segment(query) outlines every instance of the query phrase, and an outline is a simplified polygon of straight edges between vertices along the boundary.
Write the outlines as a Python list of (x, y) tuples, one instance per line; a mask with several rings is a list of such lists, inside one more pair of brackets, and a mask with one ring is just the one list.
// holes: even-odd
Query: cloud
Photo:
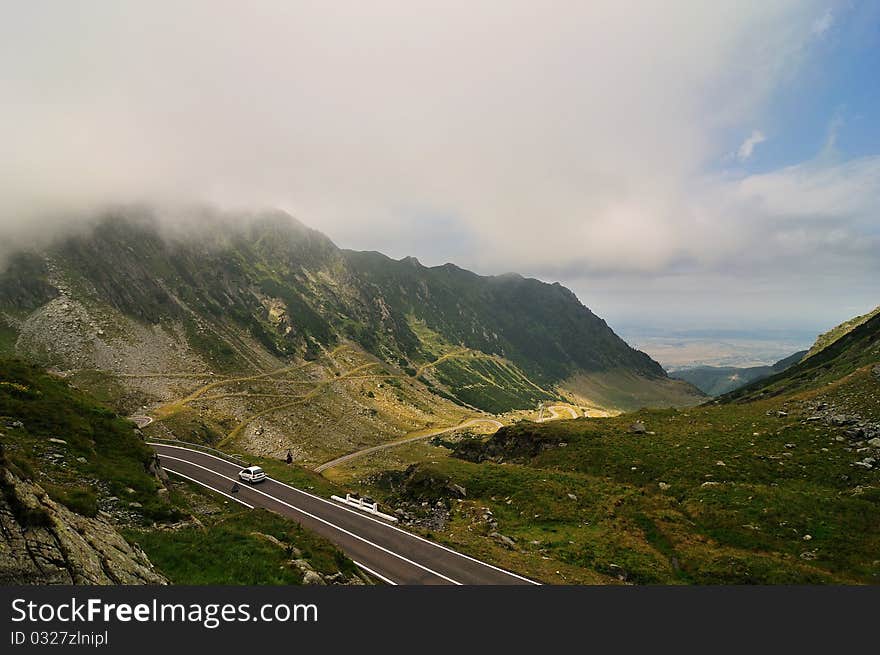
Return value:
[[(823, 1), (780, 0), (759, 3), (642, 1), (637, 11), (613, 1), (539, 3), (515, 0), (482, 3), (378, 0), (368, 3), (257, 2), (130, 3), (44, 3), (36, 0), (6, 11), (0, 30), (0, 143), (0, 235), (5, 243), (59, 230), (73, 218), (110, 203), (212, 203), (224, 208), (280, 207), (346, 246), (415, 255), (428, 264), (450, 261), (484, 272), (515, 270), (569, 281), (618, 278), (635, 289), (686, 270), (708, 279), (747, 258), (764, 266), (738, 278), (773, 275), (773, 258), (759, 256), (773, 240), (806, 251), (831, 237), (809, 204), (798, 207), (803, 216), (775, 213), (785, 200), (778, 188), (809, 195), (820, 178), (791, 170), (771, 179), (719, 177), (706, 172), (731, 147), (725, 136), (756, 124), (774, 90), (805, 66)], [(830, 172), (822, 193), (831, 198), (848, 182)], [(847, 217), (844, 229), (858, 237), (865, 218)], [(747, 157), (763, 136), (755, 131), (739, 150)], [(797, 241), (797, 225), (814, 231)]]
[(834, 15), (831, 9), (828, 7), (822, 15), (813, 22), (812, 27), (812, 32), (815, 37), (822, 37), (833, 26), (834, 20)]
[(746, 161), (751, 157), (757, 145), (766, 141), (765, 135), (760, 130), (754, 130), (749, 137), (746, 138), (737, 150), (737, 158), (741, 161)]

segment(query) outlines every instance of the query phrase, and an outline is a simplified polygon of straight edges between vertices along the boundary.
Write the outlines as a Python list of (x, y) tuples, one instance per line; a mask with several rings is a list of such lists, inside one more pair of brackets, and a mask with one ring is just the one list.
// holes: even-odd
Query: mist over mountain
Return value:
[[(412, 374), (439, 358), (444, 360), (423, 377), (455, 400), (493, 411), (530, 407), (548, 394), (537, 389), (580, 379), (571, 389), (583, 388), (583, 377), (604, 376), (603, 386), (613, 389), (621, 406), (670, 402), (661, 398), (667, 389), (695, 399), (700, 396), (668, 378), (660, 365), (645, 354), (630, 347), (564, 287), (512, 274), (482, 277), (451, 264), (427, 268), (411, 257), (396, 261), (378, 253), (340, 250), (329, 238), (281, 212), (261, 212), (242, 215), (198, 213), (184, 221), (166, 223), (148, 210), (111, 213), (48, 247), (12, 254), (0, 279), (0, 307), (7, 350), (23, 353), (60, 368), (96, 368), (132, 372), (134, 355), (121, 354), (119, 343), (155, 342), (162, 331), (171, 338), (161, 348), (164, 362), (191, 355), (216, 372), (262, 370), (284, 360), (311, 359), (343, 342), (352, 342), (377, 358)], [(506, 373), (459, 365), (447, 355), (455, 349), (509, 362), (530, 382), (498, 382)], [(664, 392), (626, 399), (631, 375), (641, 384)], [(499, 387), (488, 398), (473, 389), (486, 385)]]

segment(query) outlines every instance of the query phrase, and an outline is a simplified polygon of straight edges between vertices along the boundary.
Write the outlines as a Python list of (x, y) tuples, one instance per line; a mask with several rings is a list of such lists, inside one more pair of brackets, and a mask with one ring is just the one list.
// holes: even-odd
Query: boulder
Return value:
[(629, 432), (636, 434), (645, 434), (647, 431), (646, 427), (644, 423), (640, 421), (636, 421), (629, 426)]
[(304, 572), (302, 581), (304, 585), (326, 585), (326, 583), (320, 574), (312, 570)]

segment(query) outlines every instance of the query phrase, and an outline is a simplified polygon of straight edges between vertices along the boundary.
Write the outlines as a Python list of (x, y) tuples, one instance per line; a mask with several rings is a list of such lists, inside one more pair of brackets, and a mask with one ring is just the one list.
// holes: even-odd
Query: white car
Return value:
[(263, 480), (267, 477), (265, 473), (259, 466), (251, 466), (241, 470), (238, 475), (239, 479), (244, 482), (254, 484)]

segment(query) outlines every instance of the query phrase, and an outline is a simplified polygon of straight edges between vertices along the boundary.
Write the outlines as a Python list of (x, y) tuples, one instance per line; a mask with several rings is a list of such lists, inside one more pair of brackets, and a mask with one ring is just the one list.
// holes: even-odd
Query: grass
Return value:
[(855, 317), (838, 325), (824, 333), (818, 336), (815, 342), (806, 355), (805, 358), (813, 356), (856, 328), (879, 314), (880, 314), (880, 305), (870, 312), (860, 316)]
[[(880, 397), (880, 383), (869, 369), (863, 369), (829, 386), (788, 397), (742, 404), (709, 405), (681, 410), (646, 410), (614, 418), (514, 424), (501, 430), (491, 440), (545, 441), (550, 446), (533, 456), (511, 451), (504, 461), (478, 463), (443, 456), (441, 448), (423, 453), (424, 474), (448, 478), (467, 489), (466, 500), (453, 505), (452, 521), (447, 532), (434, 535), (451, 545), (504, 566), (554, 582), (617, 580), (646, 584), (759, 584), (880, 583), (880, 473), (851, 465), (859, 457), (834, 427), (803, 421), (809, 405), (823, 398), (840, 406), (848, 400), (856, 408)], [(517, 550), (505, 550), (486, 537), (488, 528), (475, 517), (488, 506), (498, 521), (500, 533), (515, 538)], [(362, 475), (361, 490), (385, 500), (389, 493)], [(628, 427), (638, 419), (654, 434), (633, 434)]]
[[(75, 511), (93, 515), (94, 505), (85, 488), (103, 497), (115, 496), (141, 505), (137, 512), (144, 523), (172, 519), (180, 513), (156, 493), (159, 483), (146, 470), (153, 451), (134, 433), (134, 425), (83, 393), (71, 388), (66, 382), (20, 360), (0, 360), (0, 417), (8, 417), (9, 423), (5, 429), (4, 443), (10, 459), (22, 470), (39, 471), (41, 484), (45, 483), (55, 490), (55, 497)], [(24, 427), (12, 427), (14, 421), (20, 421)]]
[(98, 502), (96, 493), (93, 488), (88, 487), (66, 486), (54, 484), (46, 484), (45, 489), (51, 498), (65, 506), (72, 511), (78, 514), (88, 517), (95, 517), (98, 512)]
[(162, 436), (160, 425), (170, 431), (178, 440), (194, 443), (214, 446), (223, 439), (225, 432), (221, 426), (212, 420), (205, 414), (183, 405), (177, 410), (162, 417), (155, 423), (147, 426), (145, 433), (149, 435)]
[(302, 583), (302, 573), (292, 560), (302, 557), (319, 573), (332, 574), (338, 571), (348, 574), (355, 573), (355, 565), (329, 542), (305, 530), (294, 522), (262, 509), (253, 510), (229, 508), (201, 520), (202, 525), (162, 531), (126, 531), (125, 536), (143, 549), (155, 566), (175, 584), (200, 585), (297, 585)]
[(445, 359), (432, 367), (436, 377), (461, 402), (488, 412), (498, 414), (513, 410), (533, 407), (542, 401), (555, 398), (555, 394), (543, 390), (529, 381), (527, 377), (511, 365), (483, 355), (474, 355), (469, 353)]
[(15, 350), (15, 346), (18, 336), (18, 331), (14, 328), (10, 326), (0, 318), (0, 357), (7, 357), (12, 355)]

